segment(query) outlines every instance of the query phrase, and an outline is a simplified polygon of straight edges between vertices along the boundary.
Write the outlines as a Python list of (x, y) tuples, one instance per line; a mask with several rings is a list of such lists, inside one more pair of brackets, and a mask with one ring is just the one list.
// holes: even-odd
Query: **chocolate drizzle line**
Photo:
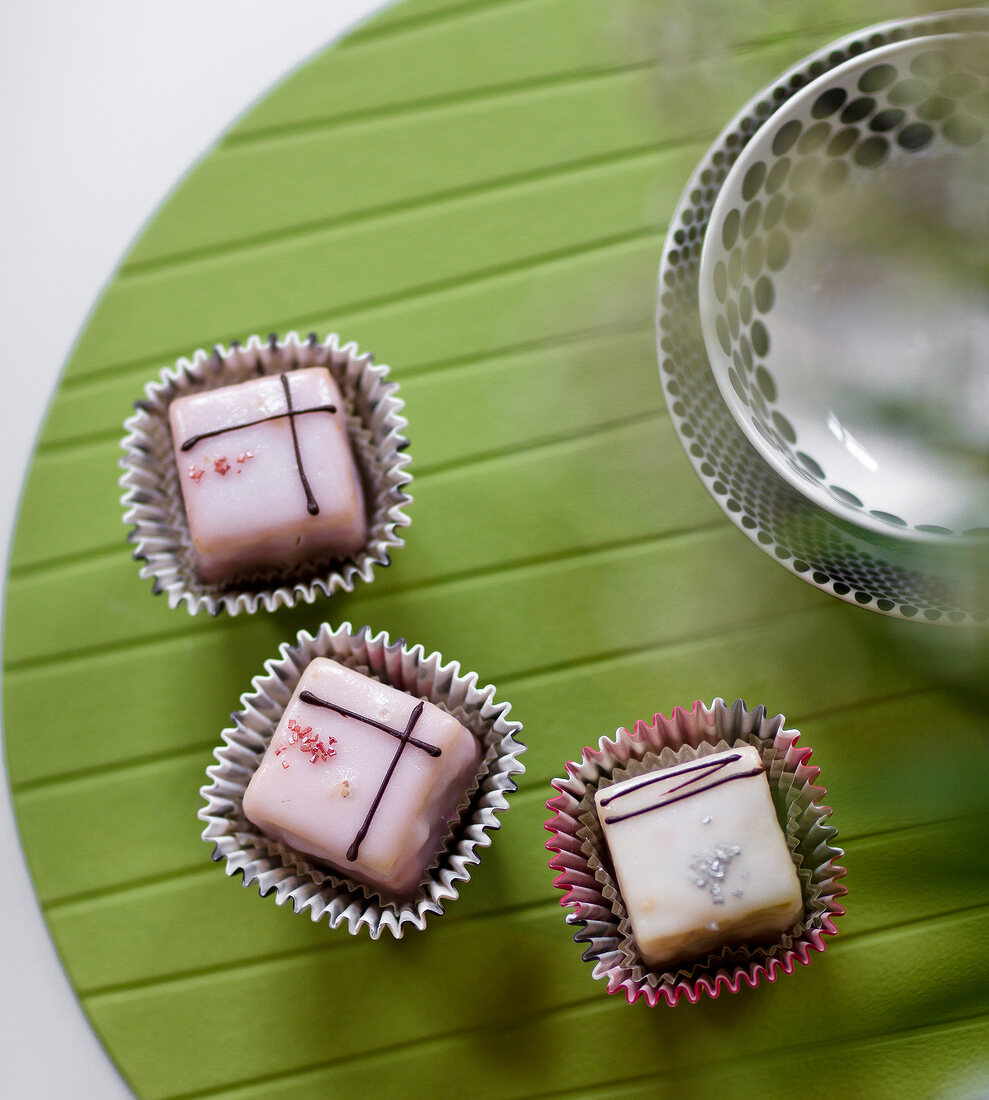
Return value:
[(695, 788), (673, 797), (660, 796), (660, 800), (653, 804), (628, 813), (606, 818), (604, 824), (615, 824), (667, 806), (736, 780), (753, 777), (763, 773), (765, 769), (762, 765), (741, 773), (723, 777), (703, 786), (695, 786), (716, 772), (741, 759), (741, 753), (733, 753), (716, 762), (700, 761), (672, 773), (666, 770), (650, 775), (642, 782), (599, 800), (603, 807), (615, 800), (664, 779), (674, 779), (693, 772), (703, 773), (670, 788), (669, 793), (680, 791), (685, 787)]
[(307, 511), (312, 515), (318, 514), (319, 508), (311, 489), (303, 465), (300, 450), (291, 395), (287, 376), (283, 373), (279, 376), (285, 395), (289, 422), (298, 472), (304, 489), (307, 501)]
[(443, 751), (437, 747), (412, 737), (412, 731), (420, 718), (426, 703), (420, 700), (414, 708), (404, 730), (397, 730), (375, 720), (320, 698), (308, 691), (303, 691), (299, 697), (300, 701), (311, 705), (323, 707), (372, 726), (397, 738), (400, 742), (381, 782), (366, 816), (353, 842), (346, 853), (347, 860), (352, 863), (357, 859), (360, 846), (368, 832), (381, 801), (397, 767), (399, 761), (407, 745), (412, 745), (423, 750), (433, 757), (439, 757)]
[[(403, 732), (331, 702), (318, 697), (307, 690), (300, 693), (300, 701), (316, 706), (332, 710), (344, 716), (359, 720), (395, 737), (400, 739), (406, 736)], [(441, 756), (441, 749), (410, 736), (408, 740), (412, 745), (426, 752), (433, 757)]]
[(308, 512), (312, 515), (318, 514), (319, 507), (312, 492), (303, 465), (295, 422), (296, 417), (311, 413), (319, 412), (336, 413), (338, 408), (331, 403), (298, 410), (294, 409), (287, 375), (283, 372), (279, 377), (285, 394), (287, 408), (285, 412), (270, 415), (242, 423), (208, 431), (194, 435), (185, 440), (180, 446), (181, 452), (187, 452), (203, 440), (263, 423), (287, 417), (289, 419), (297, 467), (302, 485), (306, 495)]
[[(648, 773), (641, 777), (641, 782), (630, 784), (622, 790), (603, 796), (600, 801), (601, 806), (607, 806), (615, 799), (620, 798), (657, 782), (678, 778), (683, 775), (699, 771), (708, 772), (719, 769), (742, 758), (740, 753), (733, 753), (713, 765), (708, 758), (681, 766), (677, 766)], [(680, 784), (670, 790), (676, 790), (687, 784)]]

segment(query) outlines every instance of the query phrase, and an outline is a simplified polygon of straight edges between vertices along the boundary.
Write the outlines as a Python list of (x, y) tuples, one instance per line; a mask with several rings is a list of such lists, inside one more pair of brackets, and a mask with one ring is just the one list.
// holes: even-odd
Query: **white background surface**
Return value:
[[(159, 5), (128, 0), (33, 0), (28, 4), (0, 3), (0, 288), (0, 565), (4, 579), (18, 496), (41, 421), (75, 337), (130, 242), (190, 166), (254, 100), (329, 41), (385, 3), (381, 0), (178, 0)], [(20, 852), (4, 771), (0, 794), (0, 1091), (12, 1100), (64, 1097), (74, 1100), (115, 1100), (131, 1096), (97, 1042), (63, 973), (49, 939)]]

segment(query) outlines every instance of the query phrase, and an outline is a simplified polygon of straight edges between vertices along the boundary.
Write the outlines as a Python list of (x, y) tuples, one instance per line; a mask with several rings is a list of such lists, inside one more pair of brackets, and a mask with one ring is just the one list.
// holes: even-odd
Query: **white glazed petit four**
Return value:
[(176, 398), (169, 407), (169, 420), (184, 504), (200, 576), (209, 583), (259, 571), (288, 568), (302, 561), (354, 553), (366, 543), (367, 525), (361, 481), (348, 440), (344, 408), (339, 388), (326, 368), (314, 367), (261, 377), (234, 385)]
[(748, 744), (628, 778), (596, 792), (596, 808), (638, 948), (645, 965), (654, 967), (701, 956), (724, 945), (772, 939), (793, 925), (804, 909), (800, 885), (783, 832), (778, 823), (760, 753)]
[(358, 881), (396, 896), (408, 895), (418, 887), (478, 769), (482, 755), (481, 742), (454, 717), (442, 709), (327, 658), (316, 658), (307, 666), (243, 798), (244, 813), (262, 832)]

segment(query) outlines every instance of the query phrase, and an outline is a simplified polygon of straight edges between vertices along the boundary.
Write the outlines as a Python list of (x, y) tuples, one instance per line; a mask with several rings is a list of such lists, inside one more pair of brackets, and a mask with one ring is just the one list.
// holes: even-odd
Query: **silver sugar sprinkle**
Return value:
[(712, 819), (711, 815), (706, 815), (708, 816), (703, 817), (701, 823), (706, 825), (711, 823)]
[[(723, 905), (725, 901), (723, 886), (726, 874), (733, 860), (741, 854), (741, 848), (719, 843), (712, 852), (696, 854), (690, 865), (688, 875), (696, 887), (709, 891), (714, 905)], [(742, 893), (738, 890), (732, 890), (733, 896), (740, 897)]]

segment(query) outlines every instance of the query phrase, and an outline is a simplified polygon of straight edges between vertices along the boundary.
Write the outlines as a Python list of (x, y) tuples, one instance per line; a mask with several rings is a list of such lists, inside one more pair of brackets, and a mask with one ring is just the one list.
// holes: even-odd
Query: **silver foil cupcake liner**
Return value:
[[(234, 343), (229, 350), (217, 346), (211, 354), (202, 350), (162, 371), (160, 381), (149, 383), (125, 426), (121, 501), (135, 559), (142, 561), (141, 577), (153, 580), (153, 592), (166, 595), (172, 608), (184, 603), (190, 613), (226, 611), (233, 614), (313, 602), (319, 595), (329, 596), (338, 590), (351, 591), (357, 580), (372, 581), (375, 565), (389, 565), (391, 552), (405, 543), (397, 530), (410, 524), (404, 509), (412, 500), (406, 488), (411, 480), (402, 400), (397, 396), (398, 384), (388, 380), (389, 370), (351, 343), (341, 346), (335, 333), (321, 343), (314, 334), (305, 339), (292, 332), (285, 339), (250, 337), (244, 345)], [(348, 435), (364, 487), (368, 524), (367, 544), (357, 554), (305, 563), (281, 573), (268, 571), (227, 583), (206, 583), (198, 576), (168, 422), (169, 405), (179, 396), (243, 382), (247, 379), (314, 366), (327, 366), (340, 388), (346, 408)]]
[[(519, 758), (525, 747), (517, 738), (522, 726), (508, 718), (510, 704), (495, 702), (493, 685), (479, 687), (476, 672), (462, 673), (458, 662), (445, 662), (439, 653), (425, 654), (422, 645), (408, 646), (402, 638), (391, 643), (386, 632), (373, 635), (367, 626), (356, 632), (346, 623), (334, 630), (325, 624), (315, 637), (301, 630), (295, 644), (280, 647), (280, 657), (266, 662), (265, 674), (252, 680), (252, 691), (241, 696), (241, 710), (232, 716), (234, 726), (222, 732), (223, 745), (214, 754), (218, 762), (206, 770), (211, 783), (200, 789), (206, 803), (197, 816), (206, 823), (202, 838), (214, 846), (213, 860), (225, 861), (227, 875), (242, 873), (245, 887), (255, 884), (262, 896), (274, 893), (276, 904), (291, 902), (296, 914), (308, 910), (313, 921), (324, 919), (334, 928), (346, 923), (352, 935), (365, 928), (375, 940), (385, 931), (400, 939), (407, 925), (423, 931), (429, 913), (441, 914), (480, 861), (482, 849), (491, 843), (490, 833), (500, 827), (498, 815), (508, 809), (507, 795), (518, 788), (514, 777), (525, 772)], [(399, 901), (322, 866), (261, 832), (243, 814), (243, 796), (304, 670), (316, 657), (327, 657), (448, 710), (480, 739), (486, 749), (474, 783), (414, 896)]]
[[(565, 892), (560, 904), (569, 909), (566, 922), (580, 927), (573, 940), (586, 946), (582, 959), (593, 964), (593, 978), (606, 980), (608, 993), (624, 992), (630, 1004), (642, 996), (653, 1007), (661, 1000), (672, 1006), (683, 996), (695, 1003), (703, 992), (715, 998), (722, 989), (735, 993), (744, 984), (753, 986), (810, 961), (810, 952), (825, 950), (825, 936), (836, 934), (834, 919), (845, 912), (837, 899), (847, 891), (837, 880), (846, 872), (837, 862), (844, 853), (831, 843), (837, 832), (827, 821), (832, 809), (821, 802), (827, 791), (814, 783), (820, 770), (808, 763), (811, 749), (797, 746), (798, 732), (784, 729), (784, 716), (767, 717), (764, 706), (749, 711), (740, 699), (728, 707), (719, 697), (709, 706), (697, 701), (689, 712), (677, 707), (669, 719), (657, 714), (650, 725), (639, 720), (631, 731), (620, 728), (613, 739), (602, 737), (597, 748), (584, 748), (580, 760), (566, 763), (567, 778), (552, 781), (559, 794), (546, 803), (553, 816), (544, 826), (555, 835), (545, 846), (556, 854), (549, 865), (559, 873), (554, 884)], [(594, 792), (628, 776), (741, 744), (752, 744), (762, 755), (776, 811), (797, 871), (805, 906), (800, 920), (774, 943), (725, 947), (706, 956), (661, 970), (648, 969), (639, 955), (595, 809)]]

